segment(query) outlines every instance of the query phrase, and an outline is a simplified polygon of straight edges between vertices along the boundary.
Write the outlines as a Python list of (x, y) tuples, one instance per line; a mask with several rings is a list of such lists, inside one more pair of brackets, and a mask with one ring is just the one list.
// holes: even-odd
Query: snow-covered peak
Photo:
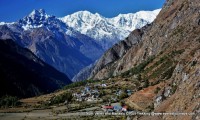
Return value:
[[(61, 20), (68, 25), (68, 26), (73, 28), (81, 33), (86, 35), (100, 42), (105, 41), (111, 41), (109, 42), (115, 43), (118, 41), (123, 39), (129, 35), (131, 31), (132, 31), (137, 28), (140, 28), (152, 22), (156, 17), (160, 10), (159, 8), (158, 10), (150, 11), (140, 11), (136, 13), (120, 14), (118, 16), (111, 18), (106, 18), (97, 13), (94, 14), (88, 11), (80, 11), (64, 17), (59, 19)], [(106, 49), (108, 48), (106, 47), (105, 47)]]
[(81, 23), (91, 24), (89, 25), (95, 24), (93, 23), (100, 20), (104, 17), (97, 13), (94, 14), (88, 11), (79, 11), (77, 12), (76, 12), (70, 15), (64, 16), (66, 17), (60, 18), (60, 19), (65, 22), (66, 20), (66, 22), (70, 22), (78, 27), (79, 26), (81, 26)]
[(91, 16), (93, 14), (90, 12), (85, 10), (83, 11), (79, 11), (72, 14), (72, 16), (76, 16), (80, 17), (87, 16)]
[(45, 10), (44, 9), (40, 9), (38, 10), (34, 9), (29, 15), (30, 16), (42, 16), (46, 15)]
[(0, 25), (5, 25), (7, 23), (3, 22), (0, 22)]
[(30, 29), (42, 27), (48, 25), (49, 21), (50, 22), (49, 20), (55, 18), (54, 16), (51, 16), (47, 14), (46, 13), (44, 9), (41, 9), (37, 10), (33, 10), (29, 15), (24, 17), (23, 19), (19, 20), (19, 24), (21, 25), (24, 30), (30, 30)]
[(128, 31), (131, 31), (135, 29), (140, 28), (147, 24), (151, 23), (156, 17), (160, 11), (162, 9), (156, 9), (158, 10), (150, 11), (141, 11), (134, 13), (123, 14), (119, 14), (119, 15), (113, 18), (111, 18), (108, 20), (116, 26), (122, 29), (124, 29)]
[(6, 22), (0, 22), (0, 25), (11, 25), (15, 23), (15, 22), (8, 23)]
[[(51, 16), (47, 14), (46, 14), (45, 10), (41, 9), (37, 10), (34, 10), (28, 15), (22, 19), (21, 19), (15, 24), (17, 25), (24, 30), (31, 30), (33, 29), (42, 27), (48, 30), (55, 31), (63, 31), (68, 35), (73, 36), (77, 31), (94, 39), (104, 48), (107, 49), (115, 43), (127, 37), (130, 33), (132, 31), (137, 28), (140, 28), (147, 24), (151, 23), (156, 17), (160, 10), (160, 9), (152, 11), (140, 11), (136, 13), (120, 14), (118, 16), (111, 18), (106, 18), (101, 15), (97, 13), (92, 13), (88, 11), (82, 11), (76, 12), (70, 15), (68, 15), (62, 18), (56, 18), (55, 16)], [(1, 22), (0, 25), (4, 25), (5, 24), (10, 25), (7, 23)]]
[[(90, 29), (94, 28), (95, 26), (95, 25), (99, 24), (99, 22), (105, 21), (105, 18), (99, 14), (97, 13), (94, 14), (88, 11), (79, 11), (70, 15), (65, 16), (65, 17), (59, 19), (61, 20), (65, 23), (67, 23), (67, 25), (82, 33), (82, 34), (86, 34), (87, 30)], [(71, 24), (68, 24), (69, 23)], [(86, 29), (83, 29), (84, 28)]]
[(88, 11), (84, 10), (85, 11), (79, 11), (67, 16), (66, 15), (63, 19), (66, 17), (67, 18), (68, 17), (72, 17), (81, 18), (85, 20), (85, 19), (97, 17), (104, 17), (97, 13), (94, 14)]

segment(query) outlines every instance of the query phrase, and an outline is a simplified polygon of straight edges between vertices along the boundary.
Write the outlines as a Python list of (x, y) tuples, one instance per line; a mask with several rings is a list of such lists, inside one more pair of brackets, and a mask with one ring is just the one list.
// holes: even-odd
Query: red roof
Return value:
[(113, 109), (113, 106), (103, 106), (104, 109)]

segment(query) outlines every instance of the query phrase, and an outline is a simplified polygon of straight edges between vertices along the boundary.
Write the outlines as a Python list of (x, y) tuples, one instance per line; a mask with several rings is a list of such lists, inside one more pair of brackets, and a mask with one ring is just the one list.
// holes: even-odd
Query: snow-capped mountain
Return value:
[(26, 30), (34, 28), (38, 28), (43, 26), (47, 24), (48, 23), (48, 19), (51, 17), (53, 17), (48, 15), (47, 15), (43, 9), (39, 9), (41, 10), (33, 10), (30, 14), (19, 21), (19, 23), (22, 27), (25, 31)]
[(0, 25), (6, 25), (4, 24), (9, 25), (11, 25), (15, 23), (15, 22), (8, 23), (6, 22), (0, 22)]
[(151, 23), (156, 17), (160, 10), (161, 9), (156, 9), (158, 10), (150, 11), (142, 11), (135, 13), (123, 14), (119, 14), (118, 16), (111, 18), (106, 18), (97, 13), (94, 14), (87, 11), (80, 11), (64, 17), (59, 19), (68, 25), (81, 33), (86, 35), (94, 39), (105, 49), (107, 49), (120, 40), (121, 40), (127, 37), (130, 33), (132, 31), (135, 29), (140, 28), (147, 24)]
[(58, 30), (64, 32), (68, 35), (73, 36), (73, 35), (80, 34), (79, 32), (71, 28), (60, 20), (54, 16), (48, 15), (46, 13), (44, 9), (40, 9), (38, 10), (34, 10), (27, 16), (22, 19), (20, 19), (18, 23), (19, 23), (19, 24), (23, 29), (23, 30), (27, 31), (25, 30), (31, 30), (35, 28), (38, 28), (45, 27), (47, 30), (56, 32)]
[(28, 15), (13, 24), (6, 24), (0, 25), (0, 39), (12, 39), (21, 46), (29, 49), (36, 55), (41, 59), (47, 63), (53, 66), (58, 70), (66, 74), (70, 79), (76, 74), (83, 68), (87, 66), (92, 63), (100, 57), (104, 52), (101, 46), (95, 42), (95, 40), (85, 35), (84, 35), (70, 27), (54, 16), (47, 15), (44, 10), (35, 10)]
[(156, 16), (160, 10), (150, 11), (143, 11), (133, 14), (121, 14), (116, 17), (112, 18), (106, 18), (97, 13), (94, 14), (87, 11), (80, 11), (62, 18), (58, 18), (54, 16), (46, 14), (46, 12), (42, 9), (38, 10), (34, 10), (28, 15), (18, 21), (13, 23), (0, 22), (0, 39), (12, 39), (23, 47), (30, 49), (32, 52), (44, 61), (58, 69), (60, 71), (64, 73), (70, 78), (71, 78), (75, 75), (82, 69), (88, 65), (94, 63), (103, 53), (107, 49), (120, 40), (128, 36), (129, 33), (136, 28), (139, 28), (153, 21)]

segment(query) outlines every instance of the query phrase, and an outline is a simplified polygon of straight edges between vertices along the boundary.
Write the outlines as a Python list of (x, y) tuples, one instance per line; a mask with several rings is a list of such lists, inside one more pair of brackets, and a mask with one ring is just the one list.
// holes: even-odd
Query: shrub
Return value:
[(146, 61), (144, 61), (138, 65), (125, 72), (121, 74), (122, 76), (123, 77), (131, 75), (139, 74), (144, 71), (145, 67), (155, 59), (155, 56), (153, 56), (149, 57)]
[(137, 80), (140, 81), (142, 80), (142, 77), (140, 73), (137, 77)]
[(154, 92), (156, 94), (162, 89), (159, 87), (157, 87)]
[(183, 53), (184, 52), (186, 51), (183, 49), (179, 50), (172, 51), (171, 55), (174, 56), (179, 54), (179, 55)]
[(105, 95), (106, 95), (104, 90), (101, 90), (99, 94), (99, 97), (101, 97)]
[(131, 73), (133, 74), (137, 74), (141, 73), (148, 64), (152, 62), (155, 58), (155, 56), (152, 56), (150, 57), (145, 61), (141, 63), (137, 66), (131, 69)]
[(149, 86), (149, 82), (148, 79), (146, 79), (144, 84), (143, 88), (145, 88)]
[(20, 103), (18, 98), (16, 97), (6, 95), (6, 96), (1, 97), (0, 100), (0, 107), (12, 107), (20, 105), (22, 103)]
[(166, 80), (171, 78), (171, 77), (173, 74), (173, 72), (175, 68), (175, 66), (174, 66), (170, 68), (165, 72), (163, 73), (161, 77), (163, 78), (161, 79), (166, 79)]
[(147, 107), (147, 108), (149, 112), (152, 112), (154, 109), (154, 104), (152, 104)]
[(119, 98), (120, 100), (128, 97), (128, 94), (125, 92), (124, 92), (120, 94)]
[(50, 100), (52, 102), (49, 104), (57, 104), (62, 103), (66, 101), (70, 102), (72, 99), (73, 98), (71, 93), (67, 93), (66, 91), (66, 93), (56, 96)]
[(160, 77), (163, 79), (166, 78), (164, 79), (168, 79), (172, 76), (173, 70), (176, 68), (172, 67), (173, 65), (173, 61), (169, 59), (167, 60), (169, 61), (166, 61), (163, 63), (155, 70), (153, 72), (148, 78), (151, 79), (155, 78)]
[(197, 63), (197, 61), (192, 61), (191, 66), (195, 66)]
[(98, 81), (92, 80), (82, 80), (84, 81), (75, 82), (66, 86), (65, 85), (63, 89), (68, 89), (72, 88), (86, 85), (88, 83), (93, 83)]
[(171, 94), (174, 94), (175, 93), (177, 89), (177, 85), (175, 84), (172, 85), (172, 89), (171, 92), (172, 90)]

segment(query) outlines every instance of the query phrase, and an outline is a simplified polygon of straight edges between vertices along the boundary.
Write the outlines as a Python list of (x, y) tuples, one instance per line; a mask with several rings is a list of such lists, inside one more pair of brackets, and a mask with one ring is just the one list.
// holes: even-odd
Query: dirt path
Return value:
[(0, 120), (49, 120), (56, 119), (60, 119), (64, 118), (63, 119), (75, 117), (76, 118), (82, 116), (93, 116), (95, 114), (100, 116), (105, 114), (101, 111), (96, 111), (95, 113), (91, 111), (89, 112), (79, 112), (71, 113), (55, 114), (53, 113), (48, 111), (44, 112), (46, 111), (32, 111), (34, 112), (24, 113), (0, 113)]

